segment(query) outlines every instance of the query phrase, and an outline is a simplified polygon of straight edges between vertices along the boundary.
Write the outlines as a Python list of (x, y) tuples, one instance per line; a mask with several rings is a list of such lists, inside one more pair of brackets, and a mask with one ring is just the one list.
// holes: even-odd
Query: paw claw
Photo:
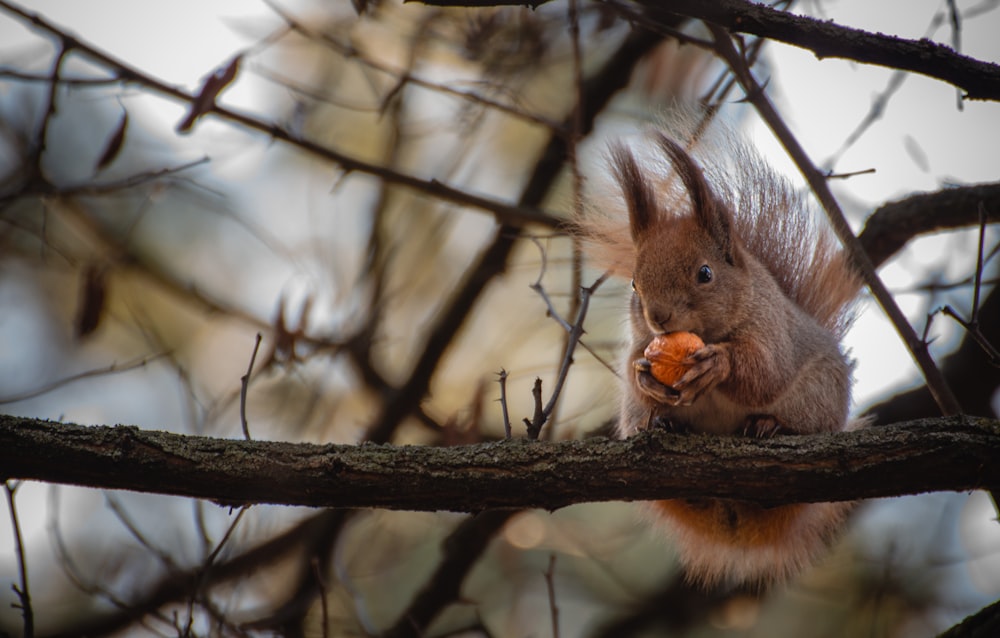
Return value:
[(762, 439), (771, 438), (780, 433), (783, 429), (779, 422), (773, 416), (767, 415), (752, 415), (748, 417), (743, 429), (743, 436), (750, 438)]

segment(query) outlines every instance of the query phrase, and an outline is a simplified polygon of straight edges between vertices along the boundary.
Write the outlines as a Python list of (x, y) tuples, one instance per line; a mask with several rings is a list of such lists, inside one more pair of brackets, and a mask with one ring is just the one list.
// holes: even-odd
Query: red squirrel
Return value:
[[(588, 215), (580, 228), (595, 262), (632, 281), (630, 340), (622, 366), (623, 395), (617, 432), (623, 438), (649, 427), (666, 427), (677, 431), (754, 437), (849, 430), (851, 364), (839, 345), (862, 283), (838, 246), (787, 183), (772, 172), (752, 150), (736, 141), (708, 151), (730, 156), (721, 164), (696, 161), (682, 143), (658, 130), (652, 134), (656, 153), (640, 161), (623, 143), (611, 146), (610, 167), (625, 202)], [(837, 536), (852, 505), (848, 503), (798, 504), (768, 508), (747, 502), (718, 499), (680, 499), (653, 502), (652, 507), (670, 527), (688, 580), (707, 587), (719, 584), (763, 586), (788, 579), (818, 558)], [(688, 371), (670, 388), (653, 377), (643, 351), (656, 336), (682, 331), (696, 334), (705, 344), (687, 358)], [(711, 142), (699, 138), (694, 153)]]

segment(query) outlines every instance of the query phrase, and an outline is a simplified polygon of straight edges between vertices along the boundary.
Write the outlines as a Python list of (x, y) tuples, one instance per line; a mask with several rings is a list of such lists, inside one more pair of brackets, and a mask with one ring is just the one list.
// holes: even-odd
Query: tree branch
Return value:
[[(917, 73), (949, 83), (963, 90), (967, 99), (1000, 100), (1000, 65), (975, 59), (958, 53), (948, 46), (926, 39), (912, 40), (866, 31), (791, 13), (744, 0), (637, 0), (651, 14), (646, 19), (657, 21), (669, 15), (681, 15), (713, 23), (734, 32), (749, 34), (800, 47), (812, 51), (818, 58), (835, 57)], [(529, 5), (535, 8), (549, 0), (420, 0), (426, 4), (441, 6), (469, 6)]]
[(555, 509), (581, 502), (717, 497), (741, 499), (769, 504), (871, 498), (941, 490), (960, 491), (1000, 487), (1000, 421), (973, 417), (927, 419), (846, 433), (806, 436), (782, 436), (767, 440), (648, 432), (621, 442), (601, 438), (553, 443), (515, 440), (458, 447), (311, 444), (220, 439), (141, 430), (135, 427), (81, 426), (13, 416), (0, 416), (0, 479), (34, 479), (109, 489), (124, 489), (208, 499), (229, 506), (261, 503), (312, 506), (468, 511), (510, 507)]
[[(1000, 100), (1000, 65), (982, 61), (959, 54), (949, 47), (927, 39), (913, 40), (853, 28), (794, 14), (744, 0), (671, 0), (667, 5), (672, 12), (714, 23), (733, 32), (745, 33), (793, 45), (813, 51), (818, 58), (835, 57), (922, 74), (951, 84), (964, 90), (968, 99)], [(661, 12), (665, 4), (648, 0), (641, 0), (642, 4)]]
[(874, 264), (879, 267), (916, 235), (971, 226), (978, 223), (979, 205), (984, 206), (987, 223), (1000, 222), (1000, 183), (988, 183), (944, 189), (928, 193), (922, 193), (882, 205), (868, 219), (858, 239)]

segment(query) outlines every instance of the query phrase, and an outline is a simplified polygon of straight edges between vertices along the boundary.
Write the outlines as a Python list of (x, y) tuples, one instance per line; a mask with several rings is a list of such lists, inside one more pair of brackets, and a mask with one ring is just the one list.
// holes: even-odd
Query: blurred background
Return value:
[[(504, 437), (497, 373), (507, 371), (506, 396), (516, 435), (533, 410), (532, 385), (537, 376), (552, 391), (568, 333), (548, 308), (572, 324), (580, 307), (578, 290), (600, 277), (555, 224), (615, 195), (603, 167), (608, 141), (637, 134), (681, 104), (718, 104), (720, 120), (741, 130), (781, 173), (800, 186), (797, 171), (711, 53), (651, 28), (632, 4), (555, 1), (536, 8), (443, 9), (395, 2), (67, 2), (35, 0), (18, 8), (38, 15), (64, 35), (48, 33), (0, 2), (0, 409), (8, 413), (85, 424), (121, 424), (220, 437), (241, 438), (240, 385), (261, 334), (246, 405), (250, 433), (259, 440), (453, 445)], [(832, 556), (787, 587), (764, 595), (690, 590), (680, 579), (670, 545), (634, 504), (583, 504), (552, 513), (531, 511), (484, 516), (255, 506), (241, 513), (194, 500), (31, 483), (8, 484), (23, 535), (36, 635), (547, 636), (575, 636), (932, 636), (1000, 596), (1000, 530), (987, 495), (939, 493), (862, 504)], [(1000, 105), (962, 100), (954, 87), (926, 77), (834, 59), (820, 61), (808, 50), (746, 38), (760, 52), (754, 71), (813, 160), (830, 172), (863, 174), (830, 182), (857, 231), (878, 206), (914, 193), (999, 180)], [(980, 60), (1000, 62), (1000, 1), (794, 2), (796, 12), (875, 32), (940, 41)], [(616, 350), (624, 335), (627, 282), (608, 280), (592, 296), (583, 339), (545, 438), (580, 438), (607, 426), (617, 410)], [(947, 303), (967, 317), (972, 307), (977, 228), (914, 239), (880, 271), (920, 334), (934, 309)], [(875, 410), (881, 423), (934, 413), (905, 392), (920, 383), (917, 370), (880, 310), (866, 299), (847, 343), (856, 359), (856, 413)], [(927, 332), (954, 385), (979, 380), (973, 413), (997, 412), (997, 372), (951, 320), (936, 315)], [(17, 553), (9, 517), (0, 519), (0, 634), (21, 635)], [(203, 113), (184, 131), (192, 105), (169, 94), (177, 89), (196, 95), (209, 75), (233, 75), (217, 102), (246, 120)], [(542, 216), (534, 224), (499, 216), (436, 190), (436, 184)], [(982, 305), (994, 308), (995, 259), (988, 259)], [(674, 29), (704, 39), (703, 26), (677, 18)], [(985, 248), (991, 257), (999, 235), (988, 227)], [(108, 56), (97, 60), (68, 35)]]

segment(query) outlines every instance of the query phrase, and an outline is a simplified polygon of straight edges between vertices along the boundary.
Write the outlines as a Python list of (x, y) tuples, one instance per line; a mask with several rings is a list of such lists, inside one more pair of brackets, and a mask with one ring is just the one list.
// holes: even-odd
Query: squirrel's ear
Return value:
[(718, 242), (728, 263), (734, 263), (734, 243), (732, 238), (731, 217), (730, 213), (716, 198), (701, 169), (683, 147), (676, 142), (661, 133), (657, 133), (657, 140), (660, 146), (668, 156), (676, 172), (682, 181), (691, 201), (693, 214), (698, 223)]
[(623, 143), (615, 143), (610, 146), (611, 167), (621, 187), (629, 212), (631, 232), (633, 242), (637, 241), (653, 223), (656, 215), (656, 203), (655, 192), (652, 186), (642, 173), (631, 151)]

